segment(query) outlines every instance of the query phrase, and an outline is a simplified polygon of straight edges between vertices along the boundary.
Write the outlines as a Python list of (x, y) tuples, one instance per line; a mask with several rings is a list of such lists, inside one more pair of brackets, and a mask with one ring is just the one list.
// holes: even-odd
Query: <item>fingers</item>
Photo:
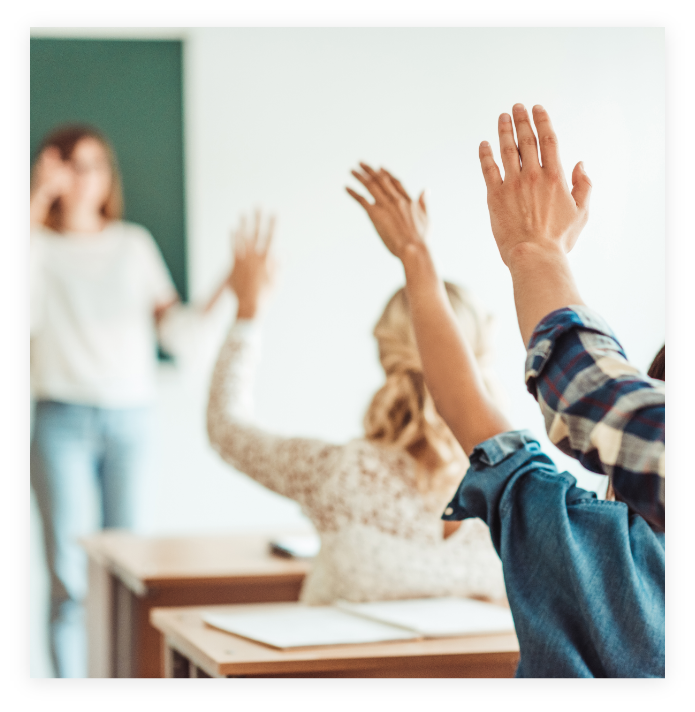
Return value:
[(514, 136), (511, 118), (509, 114), (504, 113), (500, 115), (498, 122), (498, 131), (499, 135), (501, 159), (505, 170), (505, 176), (517, 174), (520, 172), (520, 164), (518, 148), (515, 141)]
[(268, 225), (266, 233), (265, 241), (262, 250), (262, 254), (267, 257), (274, 235), (275, 228), (276, 222), (276, 215), (271, 215)]
[(533, 119), (538, 135), (538, 139), (540, 146), (541, 160), (543, 168), (560, 169), (561, 167), (557, 137), (555, 133), (549, 116), (546, 110), (540, 105), (533, 106)]
[(253, 230), (249, 231), (247, 224), (246, 216), (242, 215), (239, 221), (239, 226), (233, 234), (234, 255), (244, 258), (249, 252), (254, 252), (259, 255), (266, 257), (269, 252), (275, 232), (276, 220), (276, 215), (271, 215), (264, 235), (261, 234), (262, 213), (259, 209), (254, 212), (254, 223)]
[(242, 215), (239, 220), (239, 224), (233, 235), (233, 243), (235, 256), (243, 257), (246, 253), (247, 245), (246, 218)]
[(364, 163), (360, 163), (360, 166), (363, 170), (365, 175), (353, 170), (352, 173), (367, 189), (376, 201), (385, 201), (390, 200), (383, 184), (383, 177), (380, 177), (371, 167)]
[(536, 168), (540, 167), (537, 139), (531, 125), (528, 113), (523, 104), (514, 104), (513, 111), (514, 123), (516, 128), (518, 147), (521, 159), (522, 169), (527, 168)]
[(490, 189), (502, 185), (503, 182), (500, 171), (494, 159), (492, 149), (490, 145), (487, 141), (483, 141), (480, 145), (479, 150), (479, 155), (481, 167), (487, 188)]
[(590, 180), (584, 169), (583, 163), (580, 161), (575, 167), (572, 173), (572, 181), (573, 187), (571, 193), (578, 207), (583, 210), (588, 211), (590, 195), (592, 189), (592, 185)]
[(426, 215), (427, 213), (427, 209), (425, 199), (426, 194), (426, 190), (423, 190), (420, 195), (418, 199), (418, 202), (421, 208)]
[(261, 223), (261, 213), (260, 209), (256, 209), (255, 213), (254, 228), (253, 234), (251, 238), (251, 243), (254, 248), (257, 248), (259, 243)]
[(347, 193), (351, 196), (368, 212), (372, 205), (362, 196), (347, 186), (346, 189)]
[(404, 188), (400, 181), (393, 176), (388, 170), (383, 168), (380, 170), (384, 173), (395, 188), (398, 193), (410, 203), (411, 199), (407, 192)]

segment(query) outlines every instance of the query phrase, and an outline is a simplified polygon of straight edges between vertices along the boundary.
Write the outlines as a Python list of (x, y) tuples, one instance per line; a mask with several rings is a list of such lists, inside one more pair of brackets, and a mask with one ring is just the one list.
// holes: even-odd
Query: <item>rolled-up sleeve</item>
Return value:
[(639, 677), (664, 675), (664, 568), (664, 535), (654, 532), (641, 517), (630, 512), (624, 503), (598, 500), (594, 493), (578, 488), (574, 476), (558, 470), (528, 430), (500, 434), (477, 446), (471, 455), (469, 469), (442, 518), (454, 521), (476, 516), (488, 524), (492, 540), (502, 562), (506, 589), (522, 654), (516, 676), (525, 677)]
[(609, 476), (617, 496), (658, 529), (663, 530), (665, 517), (665, 388), (663, 382), (649, 378), (628, 362), (624, 350), (606, 323), (598, 314), (582, 305), (558, 310), (545, 317), (536, 328), (529, 343), (526, 364), (526, 382), (528, 390), (537, 400), (543, 414), (549, 439), (563, 452), (577, 459), (589, 470)]

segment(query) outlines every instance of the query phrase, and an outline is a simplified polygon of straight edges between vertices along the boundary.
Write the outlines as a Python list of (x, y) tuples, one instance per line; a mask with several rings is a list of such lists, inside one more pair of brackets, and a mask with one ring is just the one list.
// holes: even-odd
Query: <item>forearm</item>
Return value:
[(442, 282), (438, 276), (427, 248), (423, 246), (413, 246), (406, 251), (402, 260), (406, 276), (406, 287), (417, 342), (426, 382), (439, 412), (467, 454), (479, 443), (502, 432), (511, 430), (511, 426), (493, 402), (487, 392), (472, 351), (461, 335)]
[(521, 243), (513, 250), (508, 263), (513, 282), (515, 303), (520, 331), (525, 346), (527, 346), (536, 325), (551, 312), (564, 307), (584, 304), (580, 296), (565, 253), (559, 246), (543, 246), (539, 244)]

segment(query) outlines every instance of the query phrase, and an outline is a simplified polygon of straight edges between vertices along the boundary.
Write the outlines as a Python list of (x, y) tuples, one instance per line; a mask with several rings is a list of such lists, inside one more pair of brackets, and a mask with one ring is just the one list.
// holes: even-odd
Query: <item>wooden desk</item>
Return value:
[(89, 559), (89, 589), (87, 601), (87, 619), (90, 677), (162, 677), (163, 642), (161, 635), (149, 623), (149, 612), (152, 607), (276, 601), (296, 601), (310, 562), (282, 558), (269, 553), (268, 543), (273, 534), (287, 533), (287, 531), (248, 535), (204, 536), (169, 538), (148, 538), (117, 530), (106, 530), (82, 542)]
[(202, 615), (207, 612), (234, 612), (240, 606), (205, 606), (207, 607), (152, 609), (149, 620), (165, 637), (164, 665), (166, 677), (513, 677), (519, 658), (518, 642), (515, 634), (510, 634), (355, 645), (327, 646), (282, 651), (214, 629), (203, 622)]

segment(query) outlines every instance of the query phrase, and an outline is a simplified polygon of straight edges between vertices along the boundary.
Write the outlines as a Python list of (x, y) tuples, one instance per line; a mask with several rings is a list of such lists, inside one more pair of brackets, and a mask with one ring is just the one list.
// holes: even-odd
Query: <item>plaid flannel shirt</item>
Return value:
[(583, 306), (573, 306), (552, 312), (538, 324), (529, 342), (525, 376), (528, 390), (537, 400), (543, 413), (549, 438), (563, 452), (575, 458), (589, 470), (609, 476), (616, 496), (658, 530), (664, 531), (665, 509), (665, 388), (663, 382), (649, 378), (629, 363), (621, 346), (606, 323), (598, 314)]

